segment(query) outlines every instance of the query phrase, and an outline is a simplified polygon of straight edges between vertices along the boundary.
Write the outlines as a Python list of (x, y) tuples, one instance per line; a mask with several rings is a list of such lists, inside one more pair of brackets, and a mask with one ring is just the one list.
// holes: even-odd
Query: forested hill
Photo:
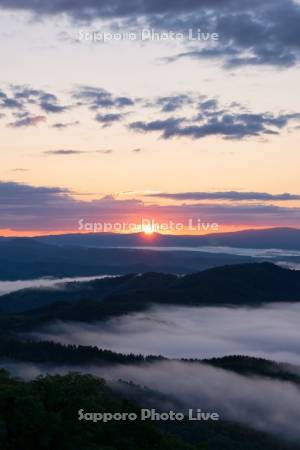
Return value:
[[(104, 366), (121, 365), (139, 365), (173, 360), (162, 356), (129, 354), (118, 353), (93, 346), (73, 345), (65, 345), (60, 343), (48, 341), (21, 340), (16, 338), (0, 337), (0, 359), (18, 362), (24, 362), (57, 366), (62, 366), (69, 365), (70, 367), (91, 366), (99, 367)], [(247, 376), (253, 375), (286, 381), (290, 381), (300, 385), (300, 367), (284, 363), (280, 363), (260, 358), (251, 357), (243, 355), (233, 355), (219, 358), (201, 359), (179, 359), (175, 360), (197, 364), (203, 364), (210, 365)]]
[(78, 411), (109, 413), (133, 413), (140, 417), (140, 407), (136, 405), (108, 387), (103, 380), (88, 375), (70, 374), (63, 376), (57, 375), (42, 377), (27, 383), (12, 377), (6, 371), (0, 370), (0, 390), (1, 394), (0, 411), (0, 450), (17, 450), (24, 449), (51, 450), (55, 449), (64, 450), (76, 449), (97, 450), (216, 450), (254, 450), (299, 450), (300, 446), (294, 442), (287, 442), (269, 435), (241, 425), (224, 422), (198, 422), (194, 424), (187, 421), (167, 423), (136, 420), (128, 421), (113, 420), (108, 422), (79, 421)]
[(144, 310), (151, 304), (163, 305), (188, 305), (192, 306), (215, 305), (248, 305), (256, 306), (263, 303), (278, 302), (300, 302), (300, 272), (281, 268), (269, 263), (227, 266), (213, 269), (194, 274), (180, 277), (173, 275), (154, 273), (136, 274), (81, 283), (69, 283), (60, 291), (54, 290), (30, 289), (10, 294), (0, 298), (0, 323), (3, 329), (13, 329), (24, 326), (30, 328), (36, 325), (55, 320), (89, 321), (98, 321), (130, 312)]

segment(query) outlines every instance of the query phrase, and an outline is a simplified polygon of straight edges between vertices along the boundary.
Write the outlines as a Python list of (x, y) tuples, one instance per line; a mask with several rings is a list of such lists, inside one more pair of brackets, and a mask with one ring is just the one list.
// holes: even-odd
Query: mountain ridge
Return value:
[(223, 245), (235, 247), (254, 248), (266, 249), (271, 248), (276, 248), (294, 250), (300, 250), (300, 228), (284, 227), (273, 227), (275, 228), (255, 229), (247, 229), (239, 231), (222, 232), (200, 235), (173, 235), (154, 233), (148, 236), (143, 233), (122, 234), (114, 233), (78, 233), (53, 235), (35, 236), (28, 238), (5, 238), (5, 240), (30, 239), (37, 242), (54, 244), (59, 245), (102, 246), (108, 247), (112, 245), (122, 244), (126, 246), (134, 245), (145, 246), (151, 246), (155, 245), (164, 246), (174, 246), (178, 245), (195, 246), (197, 245), (202, 246), (207, 245), (218, 246)]

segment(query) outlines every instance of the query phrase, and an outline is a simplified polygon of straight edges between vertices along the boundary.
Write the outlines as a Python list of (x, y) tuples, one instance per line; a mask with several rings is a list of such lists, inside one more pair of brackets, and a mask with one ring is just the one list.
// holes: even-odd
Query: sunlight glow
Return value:
[(143, 225), (142, 230), (143, 233), (149, 236), (150, 234), (151, 236), (154, 232), (153, 227), (150, 225)]

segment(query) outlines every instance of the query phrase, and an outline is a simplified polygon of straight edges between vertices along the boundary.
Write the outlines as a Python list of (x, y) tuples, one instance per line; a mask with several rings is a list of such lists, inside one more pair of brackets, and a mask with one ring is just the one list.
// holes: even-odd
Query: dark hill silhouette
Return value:
[[(281, 268), (269, 263), (226, 266), (208, 270), (196, 274), (179, 277), (172, 275), (154, 273), (136, 274), (110, 279), (99, 280), (82, 283), (70, 283), (61, 291), (52, 291), (39, 289), (22, 291), (3, 296), (0, 303), (0, 324), (7, 329), (25, 326), (29, 328), (39, 324), (55, 320), (92, 321), (104, 320), (110, 317), (146, 309), (151, 304), (188, 305), (192, 306), (215, 305), (241, 305), (256, 306), (260, 304), (274, 302), (300, 302), (300, 272)], [(4, 315), (11, 312), (10, 316)]]

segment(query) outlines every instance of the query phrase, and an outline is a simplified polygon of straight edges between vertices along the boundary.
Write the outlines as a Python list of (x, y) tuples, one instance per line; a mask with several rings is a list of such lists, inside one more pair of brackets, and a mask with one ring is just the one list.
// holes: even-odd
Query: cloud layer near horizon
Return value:
[(300, 195), (294, 194), (285, 193), (281, 194), (272, 194), (261, 192), (246, 192), (229, 191), (225, 192), (191, 192), (169, 193), (162, 193), (148, 194), (147, 197), (158, 198), (163, 198), (175, 200), (218, 200), (241, 201), (287, 201), (300, 200)]
[[(189, 219), (196, 221), (200, 218), (203, 223), (216, 223), (220, 225), (220, 232), (223, 225), (276, 226), (298, 226), (300, 217), (300, 207), (288, 207), (267, 203), (271, 200), (297, 200), (299, 195), (285, 194), (274, 195), (263, 193), (201, 193), (198, 198), (189, 198), (195, 202), (188, 204), (177, 204), (161, 205), (157, 203), (148, 204), (139, 199), (132, 198), (127, 200), (106, 196), (92, 201), (80, 200), (69, 190), (57, 187), (38, 187), (12, 182), (0, 182), (0, 229), (57, 231), (70, 230), (78, 231), (79, 221), (82, 220), (86, 223), (117, 223), (128, 222), (141, 223), (141, 218), (155, 221), (160, 223), (169, 221), (180, 222), (187, 225)], [(217, 199), (232, 200), (231, 202), (211, 203), (195, 203), (198, 200)], [(180, 194), (175, 194), (175, 199), (181, 200)]]

